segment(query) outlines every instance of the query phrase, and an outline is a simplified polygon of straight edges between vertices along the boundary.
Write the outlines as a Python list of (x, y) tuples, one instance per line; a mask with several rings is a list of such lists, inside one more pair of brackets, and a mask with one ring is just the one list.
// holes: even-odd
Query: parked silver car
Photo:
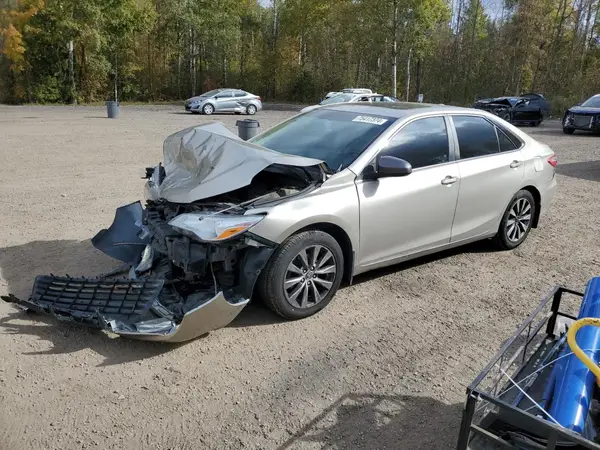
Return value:
[(344, 93), (366, 94), (368, 94), (373, 93), (371, 89), (363, 88), (345, 88), (341, 91), (336, 91), (328, 92), (325, 97), (325, 99)]
[(317, 105), (313, 105), (303, 108), (300, 112), (307, 112), (317, 108), (318, 106), (331, 105), (338, 103), (370, 102), (399, 102), (395, 97), (393, 97), (375, 93), (339, 93), (337, 94), (325, 99)]
[(329, 303), (343, 281), (367, 271), (490, 237), (502, 250), (520, 246), (548, 208), (556, 187), (556, 157), (551, 149), (496, 116), (480, 110), (435, 105), (383, 102), (328, 105), (294, 117), (245, 142), (216, 122), (171, 134), (164, 142), (164, 164), (147, 169), (146, 206), (137, 202), (118, 208), (112, 227), (98, 233), (91, 241), (95, 247), (127, 264), (128, 278), (111, 281), (105, 276), (93, 279), (46, 276), (36, 278), (31, 299), (25, 301), (9, 295), (5, 300), (70, 321), (106, 329), (121, 335), (150, 340), (181, 342), (229, 324), (254, 296), (260, 297), (274, 312), (288, 319), (300, 319), (316, 313)]
[(189, 99), (185, 103), (185, 110), (194, 113), (201, 113), (208, 115), (215, 113), (227, 112), (242, 113), (253, 115), (262, 109), (262, 104), (261, 97), (239, 89), (216, 89)]

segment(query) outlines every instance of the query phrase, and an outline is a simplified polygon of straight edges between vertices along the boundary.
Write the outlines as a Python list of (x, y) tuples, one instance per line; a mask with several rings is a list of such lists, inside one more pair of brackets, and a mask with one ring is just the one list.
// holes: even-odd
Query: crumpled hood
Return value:
[(159, 197), (174, 203), (189, 203), (229, 192), (250, 185), (254, 176), (272, 164), (302, 167), (316, 166), (324, 162), (315, 159), (283, 154), (242, 140), (230, 131), (220, 122), (213, 122), (205, 125), (187, 128), (171, 135), (165, 139), (163, 147), (165, 178), (157, 188)]
[(498, 97), (500, 98), (493, 98), (481, 99), (476, 102), (475, 105), (482, 105), (480, 106), (490, 105), (490, 106), (495, 104), (498, 105), (512, 106), (512, 105), (508, 98)]

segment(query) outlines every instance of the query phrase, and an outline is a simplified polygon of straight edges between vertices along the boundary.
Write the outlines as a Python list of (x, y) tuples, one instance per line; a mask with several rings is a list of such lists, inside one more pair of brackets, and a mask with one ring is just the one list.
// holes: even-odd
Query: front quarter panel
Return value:
[(346, 169), (334, 175), (313, 191), (271, 207), (258, 208), (250, 210), (246, 214), (255, 214), (266, 213), (267, 217), (252, 228), (252, 233), (273, 242), (280, 243), (298, 231), (309, 226), (324, 223), (336, 225), (344, 230), (348, 236), (354, 250), (359, 249), (359, 209), (358, 198), (354, 181), (356, 176), (350, 169)]

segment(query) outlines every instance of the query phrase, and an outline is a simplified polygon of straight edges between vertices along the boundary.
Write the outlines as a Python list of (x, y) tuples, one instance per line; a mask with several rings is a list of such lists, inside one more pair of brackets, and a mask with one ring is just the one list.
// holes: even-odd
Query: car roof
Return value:
[(354, 103), (341, 103), (321, 106), (322, 109), (326, 109), (353, 112), (364, 114), (375, 114), (384, 115), (395, 118), (402, 118), (428, 112), (450, 113), (455, 112), (472, 112), (481, 115), (481, 110), (469, 108), (457, 107), (438, 104), (434, 104), (407, 102), (391, 102), (365, 103), (358, 102)]

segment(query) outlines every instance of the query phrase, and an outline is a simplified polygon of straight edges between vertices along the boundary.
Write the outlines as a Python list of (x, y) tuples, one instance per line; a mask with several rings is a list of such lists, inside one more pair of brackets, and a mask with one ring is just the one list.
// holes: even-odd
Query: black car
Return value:
[(473, 108), (482, 109), (492, 113), (514, 124), (529, 124), (533, 126), (539, 125), (550, 114), (550, 104), (546, 98), (541, 94), (537, 93), (527, 93), (520, 96), (507, 96), (494, 98), (480, 99), (473, 104)]
[(572, 134), (576, 130), (583, 130), (587, 131), (600, 132), (600, 94), (596, 94), (588, 99), (584, 102), (568, 109), (565, 114), (563, 120), (563, 132), (566, 134)]

